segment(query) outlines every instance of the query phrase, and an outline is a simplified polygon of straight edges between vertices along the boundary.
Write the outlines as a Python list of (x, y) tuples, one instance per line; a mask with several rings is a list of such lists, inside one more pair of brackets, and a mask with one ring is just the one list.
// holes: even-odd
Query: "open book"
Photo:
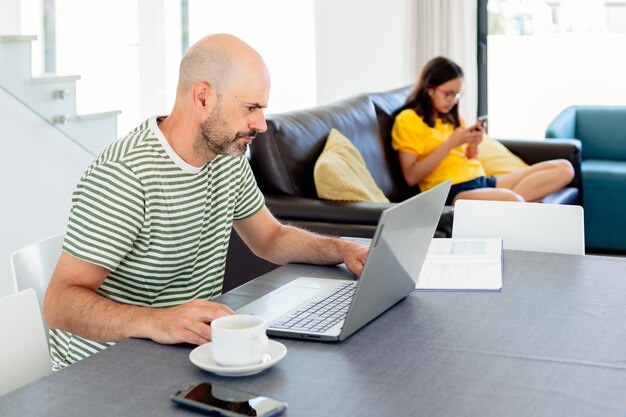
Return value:
[(496, 238), (475, 239), (465, 238), (438, 239), (433, 239), (416, 285), (416, 291), (500, 291), (502, 287), (502, 238)]

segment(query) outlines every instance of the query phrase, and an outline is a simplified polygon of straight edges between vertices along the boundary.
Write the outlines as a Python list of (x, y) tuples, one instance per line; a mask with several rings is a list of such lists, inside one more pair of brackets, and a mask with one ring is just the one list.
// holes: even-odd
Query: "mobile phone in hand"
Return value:
[(241, 417), (254, 415), (260, 417), (266, 417), (275, 416), (285, 411), (287, 407), (286, 403), (266, 397), (238, 390), (209, 382), (204, 382), (179, 391), (173, 394), (170, 398), (173, 401), (184, 406), (198, 410), (208, 414), (231, 417)]
[[(466, 148), (466, 152), (465, 153), (467, 158), (475, 158), (478, 154), (478, 145), (474, 143), (473, 144), (469, 144)], [(482, 128), (484, 133), (487, 125), (488, 116), (484, 115), (477, 118), (477, 124), (479, 124)], [(478, 131), (478, 130), (477, 126), (472, 130)]]
[(486, 128), (488, 119), (488, 115), (482, 115), (477, 118), (477, 122), (483, 127), (484, 130)]

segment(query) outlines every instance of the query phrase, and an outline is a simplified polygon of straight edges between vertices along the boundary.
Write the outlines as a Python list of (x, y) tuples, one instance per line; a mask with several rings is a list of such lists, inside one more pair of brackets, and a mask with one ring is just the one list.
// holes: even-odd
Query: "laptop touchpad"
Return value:
[(238, 314), (252, 314), (262, 316), (269, 322), (300, 305), (319, 294), (319, 289), (306, 288), (300, 287), (288, 287), (281, 288), (276, 292), (271, 293), (237, 310)]
[(335, 280), (305, 277), (301, 277), (282, 287), (237, 310), (237, 314), (252, 314), (262, 316), (269, 322), (273, 320), (319, 295), (328, 289), (338, 285), (343, 281)]

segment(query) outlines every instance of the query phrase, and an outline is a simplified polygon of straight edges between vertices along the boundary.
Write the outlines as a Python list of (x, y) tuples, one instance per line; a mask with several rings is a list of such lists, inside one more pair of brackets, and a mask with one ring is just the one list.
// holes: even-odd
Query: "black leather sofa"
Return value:
[[(341, 236), (372, 237), (382, 210), (419, 192), (418, 187), (408, 187), (403, 178), (396, 153), (391, 147), (391, 130), (393, 122), (392, 113), (403, 104), (411, 88), (405, 87), (386, 92), (361, 95), (335, 103), (308, 109), (273, 115), (267, 118), (267, 131), (256, 138), (251, 145), (249, 159), (258, 184), (265, 196), (267, 208), (281, 221), (319, 233)], [(350, 202), (335, 202), (320, 200), (317, 195), (313, 178), (314, 164), (322, 151), (331, 128), (336, 128), (349, 139), (361, 153), (372, 176), (391, 203)], [(581, 194), (580, 162), (581, 149), (579, 140), (500, 140), (503, 144), (529, 164), (549, 159), (563, 158), (571, 161), (576, 171), (575, 178), (567, 188), (546, 198), (545, 202), (565, 204), (578, 204)], [(225, 291), (277, 267), (272, 264), (256, 258), (233, 231), (227, 261)], [(447, 237), (451, 235), (453, 207), (445, 207), (436, 236)]]

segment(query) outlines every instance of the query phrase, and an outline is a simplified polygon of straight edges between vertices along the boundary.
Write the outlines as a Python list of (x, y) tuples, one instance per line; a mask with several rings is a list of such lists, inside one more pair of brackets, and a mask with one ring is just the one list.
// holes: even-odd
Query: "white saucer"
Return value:
[(211, 342), (198, 346), (190, 352), (189, 358), (192, 363), (202, 369), (223, 376), (244, 376), (257, 374), (274, 365), (284, 357), (287, 351), (286, 347), (282, 344), (273, 340), (269, 340), (268, 352), (260, 363), (251, 365), (232, 367), (221, 366), (214, 361), (212, 353), (212, 346)]

